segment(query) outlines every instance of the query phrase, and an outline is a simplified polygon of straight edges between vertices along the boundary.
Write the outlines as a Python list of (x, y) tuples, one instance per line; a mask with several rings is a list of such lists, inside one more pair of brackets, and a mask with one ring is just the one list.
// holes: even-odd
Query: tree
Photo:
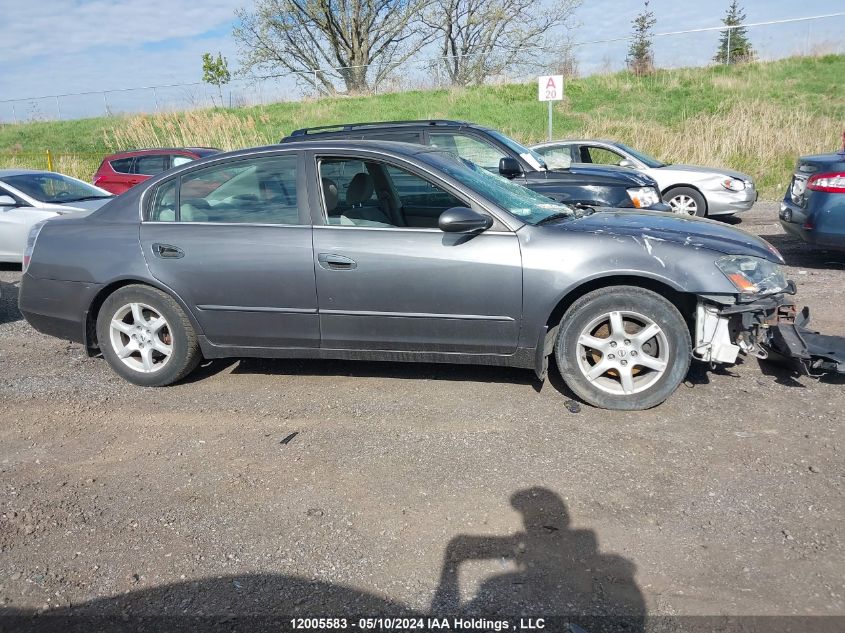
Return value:
[(546, 4), (533, 0), (432, 0), (424, 14), (424, 23), (436, 35), (442, 57), (437, 62), (438, 69), (444, 71), (451, 85), (466, 85), (483, 82), (486, 78), (537, 54), (544, 47), (543, 38), (553, 29), (566, 23), (580, 4), (580, 0), (557, 0)]
[(734, 28), (725, 29), (721, 33), (719, 46), (713, 60), (721, 64), (734, 64), (752, 61), (756, 55), (748, 38), (747, 29), (742, 26), (746, 18), (745, 12), (738, 4), (737, 0), (732, 0), (722, 21), (725, 26)]
[(240, 23), (233, 33), (241, 48), (242, 63), (246, 72), (261, 71), (276, 77), (295, 72), (301, 81), (312, 86), (322, 94), (335, 94), (340, 80), (348, 93), (364, 93), (373, 91), (389, 74), (422, 46), (427, 38), (416, 33), (422, 9), (427, 0), (256, 0), (253, 12), (240, 9), (237, 13)]
[(223, 107), (222, 85), (226, 84), (231, 80), (231, 75), (228, 69), (228, 64), (227, 60), (219, 51), (216, 58), (210, 53), (203, 53), (202, 58), (203, 82), (217, 86), (221, 107)]
[(643, 11), (633, 19), (633, 35), (626, 60), (629, 69), (637, 76), (647, 74), (654, 70), (653, 39), (652, 29), (657, 22), (654, 13), (649, 10), (649, 0), (645, 0)]

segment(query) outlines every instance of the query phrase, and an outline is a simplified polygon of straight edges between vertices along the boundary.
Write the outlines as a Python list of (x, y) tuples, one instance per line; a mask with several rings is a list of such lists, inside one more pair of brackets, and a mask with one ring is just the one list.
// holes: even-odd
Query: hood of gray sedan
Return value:
[(763, 239), (718, 221), (683, 216), (659, 212), (608, 209), (549, 226), (563, 230), (633, 237), (638, 239), (666, 241), (689, 247), (703, 248), (729, 255), (746, 255), (760, 257), (779, 263), (784, 263), (777, 250)]
[(750, 176), (734, 170), (722, 168), (679, 164), (670, 164), (654, 169), (666, 173), (674, 172), (683, 173), (690, 173), (701, 174), (707, 176), (726, 176), (742, 180), (752, 180)]

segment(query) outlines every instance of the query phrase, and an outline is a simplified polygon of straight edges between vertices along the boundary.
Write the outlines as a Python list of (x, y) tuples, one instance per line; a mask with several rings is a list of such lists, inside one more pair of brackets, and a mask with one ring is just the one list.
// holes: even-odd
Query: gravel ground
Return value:
[[(102, 359), (88, 359), (79, 346), (38, 334), (22, 320), (15, 306), (20, 271), (6, 265), (0, 272), (0, 603), (8, 613), (57, 609), (50, 613), (183, 614), (226, 618), (244, 613), (337, 615), (444, 610), (486, 614), (845, 615), (843, 380), (799, 377), (753, 359), (716, 372), (694, 364), (687, 381), (667, 403), (646, 412), (568, 411), (560, 378), (539, 386), (529, 371), (481, 367), (336, 362), (238, 360), (209, 362), (182, 384), (164, 389), (142, 389), (116, 379)], [(812, 307), (815, 327), (845, 336), (845, 256), (811, 250), (781, 233), (773, 203), (761, 203), (735, 223), (780, 247), (799, 286), (798, 304)]]

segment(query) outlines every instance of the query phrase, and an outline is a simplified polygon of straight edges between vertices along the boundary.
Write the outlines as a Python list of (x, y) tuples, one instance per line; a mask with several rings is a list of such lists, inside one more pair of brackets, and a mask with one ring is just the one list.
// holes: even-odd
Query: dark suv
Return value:
[[(622, 168), (607, 166), (579, 165), (566, 169), (549, 169), (542, 156), (498, 131), (468, 122), (445, 120), (408, 121), (360, 123), (297, 129), (279, 142), (286, 143), (314, 139), (353, 139), (398, 141), (433, 146), (447, 150), (492, 172), (497, 173), (559, 202), (602, 207), (639, 208), (668, 211), (670, 207), (663, 203), (656, 183), (651, 177)], [(340, 190), (341, 199), (347, 193)]]

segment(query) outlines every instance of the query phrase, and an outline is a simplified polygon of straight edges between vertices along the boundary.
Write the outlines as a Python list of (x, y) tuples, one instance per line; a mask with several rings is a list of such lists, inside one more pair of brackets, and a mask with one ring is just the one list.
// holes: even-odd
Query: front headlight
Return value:
[(740, 179), (731, 178), (727, 178), (721, 181), (721, 185), (727, 190), (735, 192), (739, 192), (745, 190), (746, 186), (746, 182)]
[(637, 188), (630, 188), (626, 190), (635, 208), (645, 208), (650, 207), (660, 202), (660, 196), (656, 189), (652, 187), (641, 187)]
[(751, 256), (725, 256), (716, 260), (716, 265), (727, 277), (740, 293), (748, 295), (767, 294), (783, 291), (787, 286), (787, 282), (781, 266), (765, 259)]

